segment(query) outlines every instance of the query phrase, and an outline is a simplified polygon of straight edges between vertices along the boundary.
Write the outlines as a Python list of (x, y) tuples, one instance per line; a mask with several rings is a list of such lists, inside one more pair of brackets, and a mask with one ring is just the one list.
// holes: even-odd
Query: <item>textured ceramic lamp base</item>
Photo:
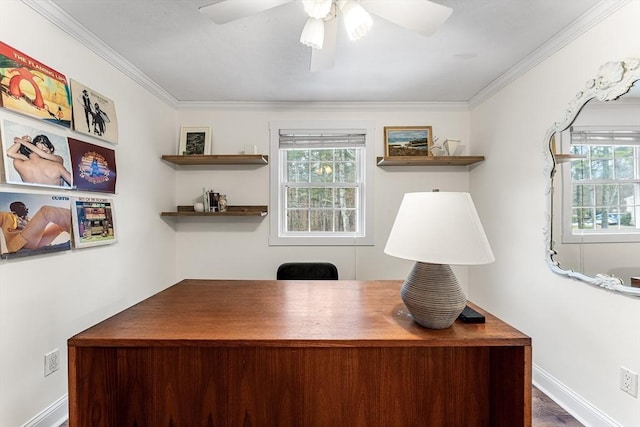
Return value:
[(451, 326), (462, 312), (466, 304), (466, 297), (449, 265), (416, 262), (401, 289), (401, 298), (415, 321), (422, 326), (433, 329), (443, 329)]

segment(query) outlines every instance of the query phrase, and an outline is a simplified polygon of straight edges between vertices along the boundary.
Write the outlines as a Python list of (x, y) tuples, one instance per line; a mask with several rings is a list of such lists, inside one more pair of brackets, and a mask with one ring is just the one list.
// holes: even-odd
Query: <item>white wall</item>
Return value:
[[(159, 212), (172, 204), (175, 192), (174, 170), (160, 161), (160, 154), (173, 150), (177, 139), (175, 112), (101, 59), (20, 2), (0, 0), (0, 40), (72, 78), (111, 98), (116, 104), (119, 129), (119, 144), (113, 147), (116, 151), (118, 179), (118, 194), (113, 196), (118, 229), (118, 244), (65, 252), (52, 255), (0, 261), (0, 426), (22, 426), (55, 403), (63, 401), (67, 391), (67, 362), (66, 341), (69, 337), (175, 282), (175, 233), (159, 216)], [(44, 354), (55, 348), (60, 348), (61, 369), (45, 378), (43, 372)], [(34, 191), (29, 187), (1, 184), (0, 191)]]
[[(446, 191), (468, 191), (469, 167), (375, 167), (375, 246), (345, 247), (306, 247), (268, 246), (269, 218), (225, 218), (188, 221), (176, 221), (177, 241), (177, 274), (179, 278), (275, 278), (277, 266), (285, 261), (327, 260), (338, 265), (340, 279), (362, 279), (405, 278), (413, 263), (386, 256), (383, 250), (403, 193), (414, 191), (431, 191), (434, 187)], [(189, 126), (212, 126), (214, 154), (240, 153), (246, 144), (256, 144), (260, 153), (269, 154), (269, 120), (374, 120), (376, 124), (373, 156), (384, 155), (383, 127), (397, 125), (431, 125), (435, 136), (443, 139), (456, 137), (469, 144), (469, 114), (465, 109), (440, 107), (436, 111), (425, 106), (393, 112), (393, 106), (372, 108), (362, 105), (349, 108), (336, 106), (336, 110), (313, 108), (262, 110), (258, 109), (178, 111), (178, 124)], [(192, 204), (201, 193), (201, 187), (212, 188), (227, 195), (230, 205), (255, 204), (269, 205), (269, 167), (230, 167), (182, 168), (177, 172), (178, 204)], [(467, 268), (455, 268), (461, 282), (466, 286)], [(475, 168), (486, 167), (481, 164)]]
[[(81, 330), (183, 278), (274, 278), (277, 264), (294, 259), (325, 259), (336, 263), (344, 279), (404, 278), (412, 264), (382, 254), (384, 244), (403, 192), (430, 190), (436, 186), (444, 191), (471, 191), (498, 261), (492, 265), (455, 270), (473, 300), (533, 337), (536, 373), (546, 373), (560, 398), (577, 397), (576, 402), (625, 426), (639, 425), (640, 404), (617, 389), (620, 364), (640, 372), (640, 302), (550, 274), (543, 260), (544, 185), (542, 147), (545, 130), (562, 115), (567, 104), (602, 62), (640, 54), (640, 2), (636, 0), (470, 113), (444, 108), (338, 108), (333, 111), (314, 108), (172, 110), (20, 2), (0, 0), (0, 40), (112, 98), (117, 106), (121, 142), (116, 148), (120, 184), (115, 198), (120, 240), (116, 245), (19, 260), (0, 261), (0, 426), (22, 425), (66, 394), (66, 339)], [(189, 168), (173, 167), (158, 160), (161, 154), (177, 152), (178, 125), (212, 126), (215, 153), (238, 153), (245, 144), (256, 144), (260, 152), (268, 153), (269, 120), (313, 119), (376, 120), (376, 155), (383, 155), (382, 128), (386, 125), (433, 125), (435, 135), (471, 142), (471, 154), (484, 154), (488, 160), (469, 169), (462, 167), (375, 168), (376, 245), (368, 247), (268, 247), (268, 219), (254, 219), (162, 220), (157, 212), (193, 202), (205, 185), (227, 194), (231, 204), (268, 204), (268, 166), (259, 168), (241, 166)], [(60, 347), (63, 369), (44, 379), (43, 354)], [(0, 185), (0, 191), (20, 190), (15, 186)]]
[(544, 262), (545, 183), (543, 150), (545, 133), (555, 121), (562, 119), (567, 105), (605, 62), (640, 55), (640, 0), (632, 2), (574, 41), (471, 112), (471, 135), (477, 150), (487, 156), (484, 167), (471, 172), (471, 189), (497, 260), (495, 264), (471, 269), (470, 298), (533, 337), (535, 372), (534, 379), (591, 425), (640, 426), (640, 401), (618, 389), (620, 365), (640, 373), (640, 300), (608, 292), (551, 273)]

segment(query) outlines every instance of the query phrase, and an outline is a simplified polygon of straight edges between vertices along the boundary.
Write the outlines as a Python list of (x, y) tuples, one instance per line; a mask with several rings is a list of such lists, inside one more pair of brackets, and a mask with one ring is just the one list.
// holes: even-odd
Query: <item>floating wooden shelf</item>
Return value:
[(258, 216), (262, 217), (266, 216), (268, 212), (268, 208), (266, 205), (246, 206), (247, 205), (239, 206), (228, 206), (227, 211), (225, 212), (196, 212), (193, 206), (188, 205), (186, 206), (180, 205), (182, 206), (177, 206), (177, 211), (173, 212), (161, 212), (161, 216), (174, 217), (207, 217), (230, 216)]
[(397, 156), (399, 157), (377, 157), (377, 165), (380, 166), (464, 166), (473, 164), (484, 160), (485, 156), (431, 156), (409, 157)]
[(587, 155), (573, 154), (555, 154), (553, 155), (557, 163), (561, 163), (569, 161), (581, 159), (585, 159)]
[(217, 155), (162, 155), (163, 160), (179, 165), (228, 165), (233, 164), (238, 165), (243, 164), (266, 165), (268, 164), (268, 156), (260, 154), (251, 155), (233, 154), (221, 154)]

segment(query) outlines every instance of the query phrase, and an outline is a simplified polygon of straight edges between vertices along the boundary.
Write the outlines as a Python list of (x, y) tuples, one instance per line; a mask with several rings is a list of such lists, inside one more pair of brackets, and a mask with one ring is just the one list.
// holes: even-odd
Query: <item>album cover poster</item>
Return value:
[(114, 144), (118, 144), (118, 132), (116, 112), (114, 102), (105, 96), (88, 87), (72, 79), (71, 78), (70, 83), (72, 96), (73, 114), (73, 130), (88, 134), (98, 138), (103, 139)]
[[(73, 182), (71, 170), (71, 162), (66, 135), (52, 130), (56, 128), (34, 120), (18, 117), (14, 118), (5, 118), (0, 113), (0, 136), (2, 140), (4, 172), (5, 182), (13, 184), (63, 188), (73, 188)], [(10, 115), (5, 112), (5, 116)]]
[(74, 248), (80, 248), (111, 244), (116, 243), (116, 236), (115, 219), (113, 209), (113, 200), (102, 198), (72, 197), (71, 200), (73, 223)]
[(4, 259), (30, 256), (53, 252), (69, 250), (71, 246), (71, 213), (69, 197), (64, 195), (50, 195), (27, 193), (0, 192), (0, 257)]
[(114, 150), (78, 140), (73, 138), (68, 138), (69, 151), (71, 156), (72, 172), (74, 185), (77, 190), (110, 193), (115, 194), (117, 173), (115, 154)]
[(7, 109), (15, 111), (59, 125), (70, 128), (72, 112), (70, 90), (64, 75), (0, 41), (0, 105)]

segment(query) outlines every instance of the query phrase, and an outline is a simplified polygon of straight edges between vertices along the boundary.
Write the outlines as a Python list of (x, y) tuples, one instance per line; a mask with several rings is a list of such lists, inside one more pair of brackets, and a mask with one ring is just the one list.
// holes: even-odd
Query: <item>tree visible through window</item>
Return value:
[(286, 189), (285, 215), (287, 219), (285, 233), (332, 232), (357, 232), (359, 227), (358, 218), (360, 188), (358, 155), (357, 148), (316, 148), (314, 149), (284, 149), (285, 162), (283, 162), (285, 179), (283, 183)]
[(571, 161), (571, 189), (572, 193), (571, 224), (573, 232), (600, 233), (637, 233), (640, 228), (638, 217), (640, 213), (640, 132), (626, 131), (580, 131), (571, 133), (571, 153), (583, 156), (585, 158)]
[(272, 222), (272, 231), (270, 240), (271, 244), (372, 244), (371, 214), (367, 208), (367, 199), (372, 197), (370, 182), (366, 183), (368, 166), (366, 153), (367, 141), (367, 129), (331, 130), (277, 129), (277, 135), (272, 128), (272, 139), (277, 138), (277, 160), (272, 167), (272, 179), (277, 177), (277, 184), (272, 182), (272, 196), (277, 202), (272, 201), (272, 214), (277, 216), (277, 222)]

